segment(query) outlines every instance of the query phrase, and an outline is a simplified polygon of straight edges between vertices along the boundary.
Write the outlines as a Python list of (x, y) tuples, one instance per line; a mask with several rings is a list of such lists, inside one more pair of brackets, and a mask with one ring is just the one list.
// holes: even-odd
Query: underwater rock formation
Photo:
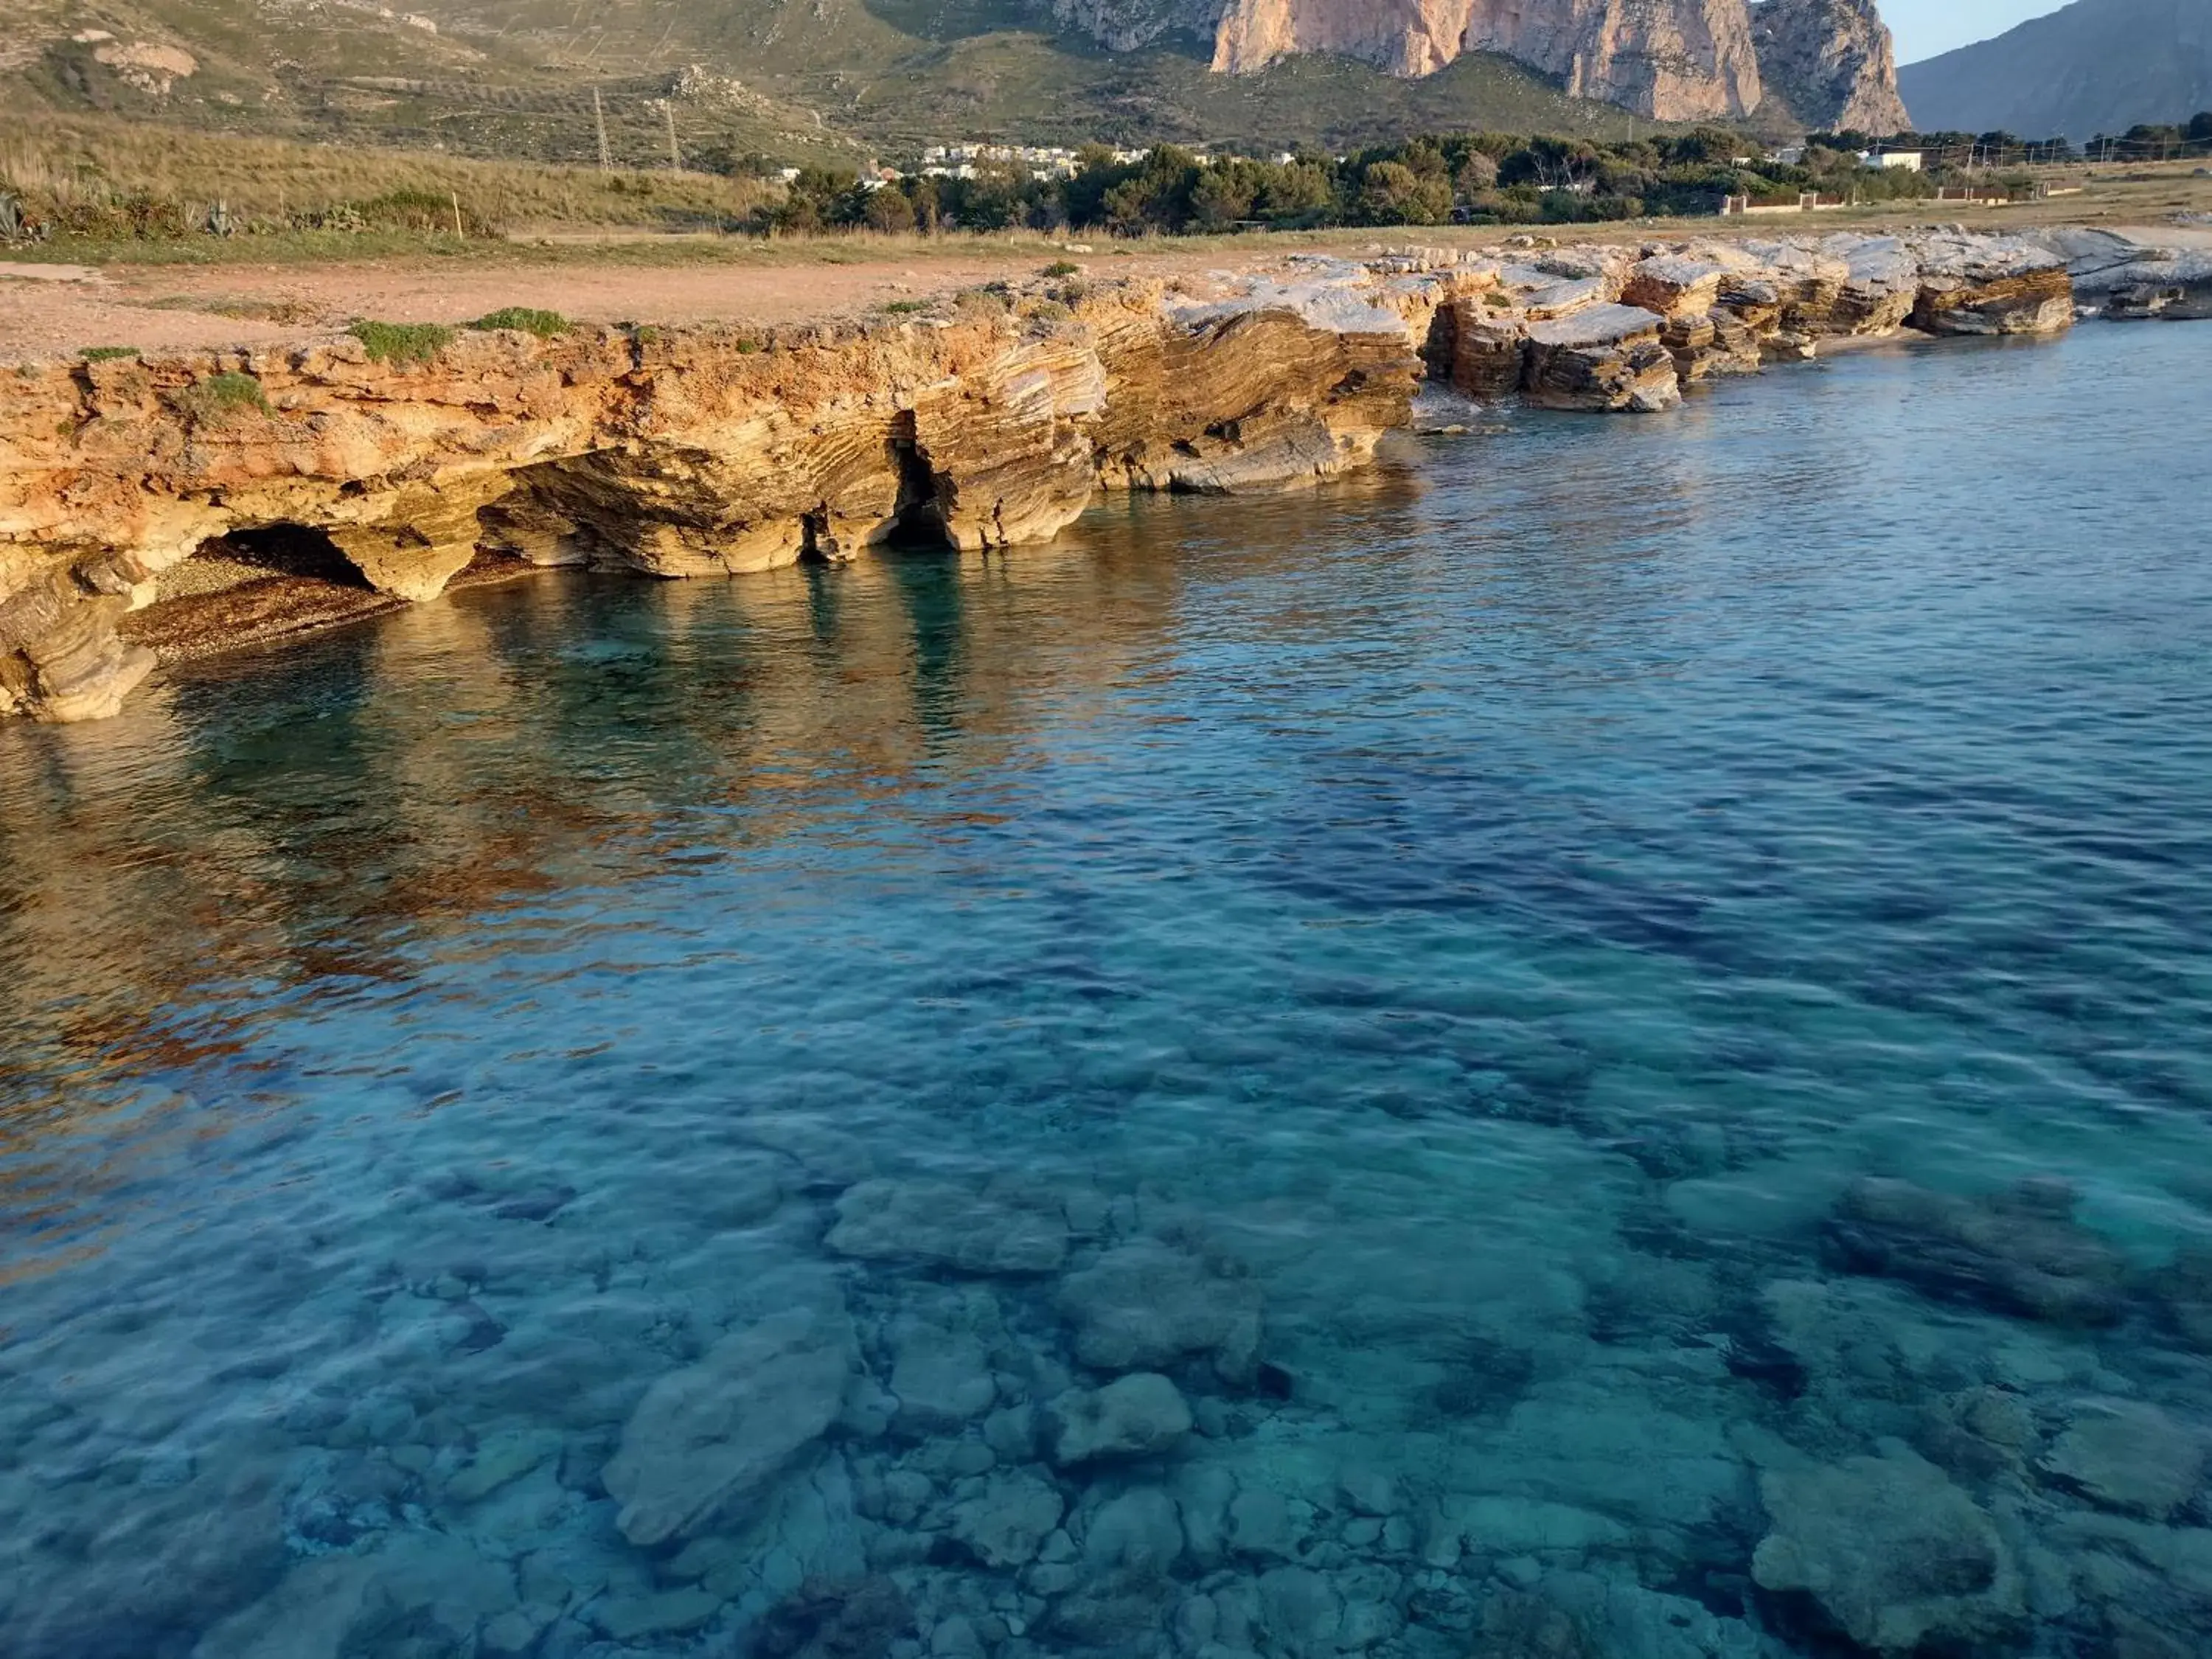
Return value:
[(2029, 1182), (2008, 1194), (1972, 1199), (1954, 1197), (1896, 1179), (1864, 1178), (1848, 1189), (1826, 1230), (1824, 1240), (1832, 1259), (1849, 1270), (1899, 1279), (1939, 1298), (1982, 1304), (2016, 1315), (2065, 1325), (2107, 1325), (2121, 1316), (2128, 1267), (2119, 1251), (2073, 1219), (2074, 1195), (2059, 1182)]
[(1753, 1577), (1765, 1591), (1803, 1595), (1855, 1644), (1880, 1655), (1906, 1655), (1923, 1650), (1963, 1651), (2024, 1626), (2027, 1612), (2021, 1576), (1991, 1518), (1933, 1465), (1900, 1447), (1881, 1457), (1855, 1456), (1836, 1466), (1765, 1473), (1759, 1490), (1774, 1527), (1753, 1556)]
[(603, 1476), (609, 1494), (623, 1505), (617, 1523), (633, 1544), (649, 1547), (706, 1529), (725, 1510), (750, 1500), (820, 1437), (833, 1422), (856, 1360), (853, 1325), (842, 1307), (787, 1310), (721, 1340), (696, 1365), (663, 1376), (649, 1390), (623, 1430), (621, 1444)]

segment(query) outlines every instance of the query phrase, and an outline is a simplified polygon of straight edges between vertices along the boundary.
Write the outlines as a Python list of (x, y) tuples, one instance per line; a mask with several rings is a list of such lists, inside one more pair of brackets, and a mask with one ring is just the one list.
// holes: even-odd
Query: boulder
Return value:
[(1701, 314), (1710, 310), (1718, 299), (1723, 280), (1730, 274), (1728, 266), (1687, 254), (1668, 254), (1646, 258), (1632, 267), (1620, 296), (1622, 304), (1648, 310), (1667, 318)]
[(1065, 1503), (1056, 1488), (1035, 1474), (1018, 1471), (991, 1475), (981, 1492), (956, 1505), (951, 1513), (951, 1535), (988, 1567), (1001, 1570), (1022, 1566), (1035, 1559), (1042, 1544), (1058, 1527), (1065, 1510)]
[(2025, 1624), (2026, 1608), (2021, 1577), (1991, 1519), (1935, 1467), (1899, 1445), (1883, 1456), (1850, 1458), (1838, 1465), (1768, 1470), (1760, 1479), (1760, 1494), (1772, 1526), (1753, 1556), (1753, 1579), (1767, 1592), (1799, 1599), (1858, 1646), (1881, 1655), (1906, 1656), (1923, 1648), (1964, 1650), (2012, 1635)]
[(603, 1478), (607, 1491), (622, 1506), (617, 1524), (631, 1543), (647, 1547), (708, 1530), (719, 1517), (747, 1506), (812, 1448), (836, 1416), (857, 1356), (854, 1332), (842, 1304), (776, 1313), (713, 1346), (697, 1364), (659, 1378), (633, 1412)]
[(2069, 1425), (2039, 1464), (2043, 1473), (2057, 1483), (2077, 1491), (2102, 1507), (2163, 1521), (2193, 1499), (2203, 1483), (2207, 1451), (2203, 1437), (2150, 1404), (2114, 1399), (2085, 1401), (2074, 1407)]
[(914, 1260), (977, 1274), (1050, 1273), (1060, 1267), (1067, 1252), (1068, 1228), (1065, 1216), (1051, 1197), (1031, 1190), (969, 1186), (946, 1181), (874, 1179), (851, 1187), (838, 1199), (837, 1218), (824, 1241), (834, 1252), (867, 1260)]
[(1051, 1401), (1047, 1412), (1053, 1462), (1064, 1467), (1098, 1461), (1147, 1458), (1175, 1449), (1189, 1431), (1194, 1423), (1189, 1408), (1170, 1379), (1156, 1373), (1134, 1373), (1094, 1392), (1071, 1390)]
[(1303, 1566), (1282, 1566), (1264, 1573), (1258, 1581), (1259, 1611), (1271, 1651), (1291, 1656), (1293, 1659), (1334, 1659), (1345, 1611), (1341, 1599), (1328, 1577)]
[(931, 1322), (908, 1322), (893, 1334), (894, 1363), (888, 1387), (899, 1402), (897, 1419), (901, 1430), (921, 1436), (957, 1431), (965, 1423), (986, 1413), (997, 1403), (988, 1352), (979, 1339), (967, 1331), (948, 1330)]
[(1604, 412), (1658, 412), (1678, 404), (1681, 394), (1674, 359), (1660, 339), (1665, 319), (1654, 313), (1629, 306), (1607, 305), (1589, 308), (1559, 320), (1531, 324), (1524, 390), (1529, 401), (1543, 407)]
[(1158, 1370), (1188, 1356), (1207, 1356), (1224, 1380), (1248, 1383), (1255, 1370), (1261, 1323), (1261, 1293), (1254, 1279), (1220, 1273), (1188, 1252), (1148, 1239), (1117, 1248), (1062, 1280), (1056, 1304), (1074, 1328), (1076, 1356), (1087, 1366), (1116, 1371)]
[(752, 1650), (764, 1659), (885, 1659), (894, 1643), (909, 1635), (914, 1626), (915, 1611), (904, 1591), (888, 1577), (872, 1576), (849, 1579), (809, 1579), (762, 1618), (753, 1634)]
[(1911, 313), (1912, 326), (1939, 335), (2049, 335), (2071, 328), (2075, 318), (2074, 285), (2064, 260), (2040, 246), (2016, 239), (1958, 236), (1932, 238), (1920, 251), (1919, 288)]
[(1473, 1649), (1473, 1659), (1601, 1659), (1580, 1626), (1568, 1613), (1538, 1595), (1502, 1588), (1492, 1594), (1483, 1604)]
[(2008, 1313), (2061, 1324), (2090, 1326), (2112, 1323), (2122, 1312), (2128, 1266), (2120, 1252), (2073, 1219), (2073, 1194), (2061, 1182), (2028, 1182), (2008, 1194), (1971, 1199), (1942, 1194), (1898, 1179), (1864, 1178), (1848, 1189), (1823, 1231), (1824, 1249), (1832, 1261), (1848, 1271), (1897, 1279), (1938, 1298), (1984, 1304)]
[(1183, 1551), (1183, 1534), (1175, 1498), (1157, 1486), (1139, 1486), (1107, 1500), (1090, 1518), (1085, 1548), (1085, 1564), (1095, 1575), (1120, 1575), (1125, 1580), (1164, 1580)]

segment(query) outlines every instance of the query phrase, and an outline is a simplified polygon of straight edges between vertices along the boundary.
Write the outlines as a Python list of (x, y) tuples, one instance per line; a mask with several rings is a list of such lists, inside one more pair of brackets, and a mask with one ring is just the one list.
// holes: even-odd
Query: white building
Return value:
[(1886, 170), (1904, 170), (1917, 173), (1923, 170), (1923, 152), (1899, 150), (1894, 151), (1862, 153), (1860, 159), (1863, 166)]

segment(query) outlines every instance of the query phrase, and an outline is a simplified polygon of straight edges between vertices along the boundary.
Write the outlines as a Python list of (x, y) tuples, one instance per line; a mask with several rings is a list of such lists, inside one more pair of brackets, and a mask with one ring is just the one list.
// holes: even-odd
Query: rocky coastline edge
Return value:
[(1357, 258), (1297, 255), (1264, 270), (1164, 283), (1044, 276), (931, 302), (914, 313), (763, 333), (732, 326), (485, 329), (436, 336), (347, 334), (302, 345), (24, 365), (0, 394), (0, 714), (59, 723), (110, 717), (161, 663), (309, 631), (535, 568), (586, 566), (675, 577), (746, 574), (908, 538), (984, 551), (1049, 541), (1105, 489), (1270, 492), (1313, 484), (1370, 463), (1384, 433), (1413, 425), (1431, 395), (1595, 412), (1662, 413), (1704, 380), (1911, 331), (1934, 337), (2056, 336), (2081, 317), (2212, 316), (2212, 258), (2093, 229), (1997, 236), (1953, 228), (1893, 234), (1508, 247), (1476, 252), (1376, 248)]

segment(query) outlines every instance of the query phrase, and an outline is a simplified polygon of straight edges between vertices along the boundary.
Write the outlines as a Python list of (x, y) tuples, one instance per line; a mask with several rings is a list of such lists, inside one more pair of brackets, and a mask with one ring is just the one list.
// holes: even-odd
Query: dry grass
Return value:
[(261, 234), (332, 225), (426, 237), (453, 234), (449, 220), (457, 209), (464, 228), (477, 235), (553, 228), (715, 229), (738, 223), (777, 192), (772, 185), (709, 174), (599, 171), (590, 167), (471, 161), (442, 155), (214, 135), (118, 120), (0, 114), (0, 188), (13, 189), (42, 215), (94, 226), (114, 220), (112, 235), (137, 219), (160, 234), (198, 233), (212, 204), (222, 201), (240, 228)]

